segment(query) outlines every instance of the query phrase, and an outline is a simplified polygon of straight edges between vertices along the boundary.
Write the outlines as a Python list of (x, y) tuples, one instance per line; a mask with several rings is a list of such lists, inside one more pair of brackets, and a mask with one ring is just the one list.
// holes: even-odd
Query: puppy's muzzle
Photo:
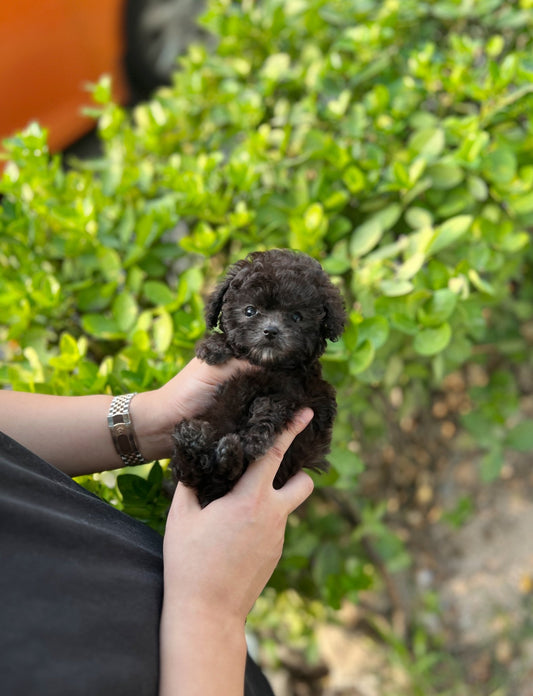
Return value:
[(279, 332), (279, 328), (277, 325), (273, 324), (269, 324), (263, 328), (263, 333), (266, 339), (271, 340), (275, 339), (278, 336)]

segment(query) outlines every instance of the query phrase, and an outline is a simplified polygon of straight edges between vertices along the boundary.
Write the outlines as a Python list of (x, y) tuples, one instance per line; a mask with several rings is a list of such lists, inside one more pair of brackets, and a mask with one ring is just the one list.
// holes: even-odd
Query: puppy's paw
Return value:
[(192, 454), (202, 451), (209, 447), (215, 441), (215, 435), (213, 427), (206, 421), (196, 420), (181, 420), (175, 427), (173, 435), (175, 446), (185, 452), (189, 452)]
[(217, 365), (225, 363), (233, 356), (226, 343), (224, 335), (220, 334), (214, 334), (205, 338), (198, 343), (195, 350), (195, 353), (198, 358), (210, 365)]
[(267, 426), (256, 427), (247, 433), (244, 443), (244, 449), (246, 457), (249, 461), (255, 461), (264, 455), (271, 446), (273, 444), (275, 436), (271, 428)]
[(282, 400), (269, 397), (257, 397), (253, 402), (250, 409), (248, 428), (243, 439), (245, 454), (249, 461), (253, 461), (263, 456), (272, 445), (277, 434), (279, 434), (293, 416), (294, 408)]
[(173, 434), (174, 446), (174, 453), (170, 464), (176, 478), (189, 485), (196, 486), (201, 478), (212, 469), (214, 462), (213, 449), (214, 451), (215, 434), (210, 424), (204, 421), (194, 420), (189, 421), (185, 420), (177, 424)]
[(221, 438), (216, 448), (217, 474), (222, 477), (226, 478), (230, 481), (234, 481), (240, 477), (244, 470), (244, 454), (240, 438), (236, 433), (228, 434)]

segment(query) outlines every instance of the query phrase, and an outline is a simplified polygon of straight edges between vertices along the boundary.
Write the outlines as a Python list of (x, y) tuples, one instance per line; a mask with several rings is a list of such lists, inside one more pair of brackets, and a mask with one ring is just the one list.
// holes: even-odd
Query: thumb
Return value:
[(246, 473), (247, 475), (245, 480), (249, 486), (270, 484), (271, 485), (287, 450), (297, 435), (302, 432), (312, 419), (314, 414), (310, 408), (305, 408), (295, 414), (294, 418), (276, 439), (271, 447), (264, 456), (251, 463)]
[(195, 491), (191, 488), (180, 482), (179, 482), (174, 494), (169, 512), (169, 519), (177, 518), (188, 513), (194, 512), (196, 510), (201, 510)]
[(311, 477), (303, 471), (299, 471), (282, 486), (277, 492), (279, 498), (283, 500), (286, 506), (287, 514), (291, 513), (299, 507), (311, 494), (314, 488), (314, 483)]

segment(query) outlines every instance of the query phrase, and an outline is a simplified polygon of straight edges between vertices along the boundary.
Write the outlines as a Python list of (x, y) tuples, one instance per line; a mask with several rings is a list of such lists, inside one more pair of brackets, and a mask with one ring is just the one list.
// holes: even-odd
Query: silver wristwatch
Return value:
[(132, 466), (146, 463), (139, 450), (136, 442), (134, 429), (129, 410), (131, 400), (136, 394), (136, 392), (114, 397), (110, 405), (107, 420), (115, 448), (122, 460), (125, 466)]

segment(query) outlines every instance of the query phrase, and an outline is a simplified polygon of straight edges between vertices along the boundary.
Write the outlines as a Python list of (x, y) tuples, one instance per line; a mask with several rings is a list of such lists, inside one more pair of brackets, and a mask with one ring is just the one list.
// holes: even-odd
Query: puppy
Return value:
[(326, 470), (333, 423), (336, 412), (335, 390), (321, 376), (319, 358), (325, 350), (327, 340), (337, 341), (343, 330), (346, 318), (341, 295), (317, 261), (302, 253), (277, 249), (252, 254), (232, 266), (224, 279), (209, 297), (206, 308), (206, 324), (211, 331), (196, 347), (196, 356), (212, 365), (221, 364), (233, 357), (249, 361), (258, 368), (235, 376), (219, 387), (212, 405), (197, 418), (180, 422), (174, 432), (175, 449), (171, 464), (175, 479), (195, 489), (202, 507), (230, 491), (250, 463), (263, 455), (299, 409), (310, 406), (315, 416), (304, 431), (298, 435), (285, 455), (274, 481), (274, 487), (279, 488), (303, 466), (316, 470)]

